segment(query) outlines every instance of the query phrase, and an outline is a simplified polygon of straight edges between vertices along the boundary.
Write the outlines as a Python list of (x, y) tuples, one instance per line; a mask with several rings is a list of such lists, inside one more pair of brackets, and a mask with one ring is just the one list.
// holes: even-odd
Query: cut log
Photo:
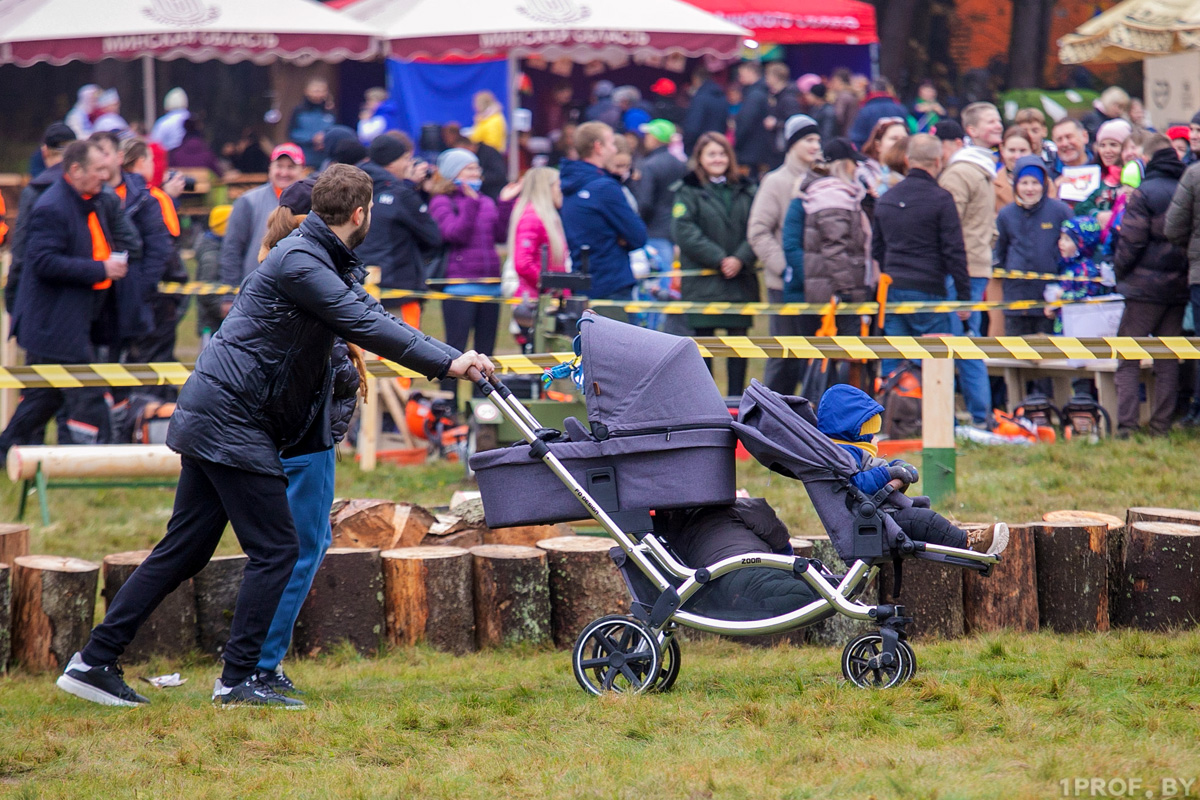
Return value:
[(339, 502), (331, 513), (331, 523), (333, 535), (333, 547), (389, 549), (419, 545), (436, 521), (435, 516), (421, 506), (378, 499), (351, 499)]
[(913, 558), (902, 561), (902, 577), (899, 597), (894, 592), (894, 568), (887, 564), (881, 566), (879, 574), (879, 596), (903, 605), (907, 615), (914, 619), (906, 628), (912, 637), (935, 636), (943, 638), (956, 638), (964, 635), (963, 569), (935, 562)]
[(473, 559), (467, 549), (445, 546), (392, 549), (381, 553), (384, 580), (386, 632), (390, 644), (406, 646), (426, 642), (438, 649), (458, 654), (474, 651), (476, 647), (473, 595)]
[(1106, 524), (1044, 523), (1035, 533), (1035, 546), (1039, 623), (1042, 628), (1048, 627), (1058, 632), (1101, 631), (1109, 630), (1108, 557), (1108, 529)]
[(1127, 509), (1126, 525), (1130, 526), (1137, 522), (1162, 522), (1191, 525), (1200, 525), (1200, 511), (1167, 508), (1149, 507), (1136, 507)]
[(796, 537), (792, 537), (790, 540), (795, 555), (802, 557), (809, 558), (813, 557), (813, 543), (811, 539)]
[(0, 523), (0, 563), (12, 565), (17, 557), (29, 555), (29, 526), (21, 524), (8, 524)]
[(483, 504), (481, 496), (461, 498), (457, 503), (452, 500), (449, 513), (460, 518), (471, 527), (485, 527)]
[(468, 528), (446, 535), (440, 536), (428, 533), (421, 542), (421, 546), (429, 546), (440, 547), (444, 546), (468, 549), (485, 544), (484, 537), (485, 529), (475, 528)]
[[(154, 654), (178, 658), (197, 647), (197, 626), (196, 599), (193, 580), (187, 579), (162, 601), (141, 626), (123, 654), (123, 660), (130, 662), (146, 661)], [(107, 555), (102, 562), (103, 594), (107, 608), (111, 606), (120, 589), (150, 553), (150, 549)]]
[(384, 587), (380, 551), (376, 549), (348, 548), (332, 548), (327, 551), (296, 621), (293, 637), (294, 650), (300, 655), (315, 656), (344, 642), (350, 643), (361, 655), (372, 655), (378, 652), (385, 634), (384, 605)]
[(62, 669), (73, 654), (84, 646), (93, 626), (97, 584), (100, 568), (98, 564), (80, 559), (45, 555), (29, 555), (16, 558), (13, 567), (13, 625), (12, 658), (27, 669), (37, 671), (56, 671)]
[(571, 535), (540, 540), (537, 546), (546, 552), (548, 562), (552, 636), (558, 648), (571, 648), (585, 626), (602, 616), (629, 613), (630, 599), (623, 579), (608, 553), (617, 543), (608, 537), (581, 536)]
[(0, 563), (0, 674), (6, 673), (11, 654), (11, 636), (12, 632), (11, 621), (11, 566), (6, 563)]
[[(842, 647), (851, 639), (860, 634), (878, 628), (861, 621), (835, 613), (829, 618), (806, 628), (808, 642), (819, 645)], [(812, 557), (821, 561), (830, 571), (840, 575), (848, 571), (828, 536), (799, 537), (812, 543)], [(877, 578), (872, 580), (858, 599), (865, 604), (874, 605), (879, 602), (879, 587)]]
[(547, 558), (545, 552), (537, 548), (508, 545), (483, 545), (469, 550), (473, 557), (474, 596), (477, 640), (481, 648), (503, 646), (523, 642), (541, 644), (551, 639), (550, 605)]
[(392, 523), (396, 533), (393, 543), (388, 549), (399, 547), (413, 547), (421, 544), (436, 521), (435, 515), (421, 506), (409, 503), (396, 503), (395, 508), (395, 515)]
[(238, 595), (248, 557), (240, 555), (215, 556), (193, 579), (196, 604), (198, 645), (202, 651), (214, 657), (221, 657), (228, 640)]
[[(574, 529), (566, 523), (560, 523), (553, 525), (529, 526), (490, 529), (484, 528), (482, 532), (483, 544), (503, 544), (536, 547), (540, 546), (540, 542), (547, 539), (576, 536)], [(615, 542), (605, 539), (609, 542), (609, 546), (615, 546)]]
[(1200, 616), (1200, 526), (1160, 522), (1135, 522), (1128, 528), (1117, 579), (1112, 616), (1113, 624), (1129, 626), (1150, 630), (1195, 625)]
[(1099, 522), (1105, 524), (1110, 530), (1122, 527), (1125, 523), (1118, 517), (1100, 512), (1081, 510), (1059, 510), (1044, 513), (1042, 518), (1044, 522), (1061, 523), (1069, 523), (1092, 524)]
[[(1039, 614), (1037, 584), (1035, 534), (1041, 525), (1009, 525), (1009, 544), (1002, 554), (1000, 563), (994, 566), (990, 577), (984, 577), (970, 569), (961, 570), (963, 577), (963, 598), (965, 631), (971, 633), (1010, 629), (1018, 631), (1037, 631), (1039, 627)], [(962, 527), (978, 527), (971, 523)]]

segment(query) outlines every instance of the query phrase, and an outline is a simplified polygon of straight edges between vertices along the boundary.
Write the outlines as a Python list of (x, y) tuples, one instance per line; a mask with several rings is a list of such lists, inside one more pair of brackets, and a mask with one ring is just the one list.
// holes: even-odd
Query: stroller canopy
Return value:
[(728, 409), (707, 368), (694, 341), (612, 320), (587, 311), (580, 322), (581, 349), (586, 405), (593, 432), (604, 429), (610, 434), (651, 429), (705, 426), (730, 427), (731, 421)]

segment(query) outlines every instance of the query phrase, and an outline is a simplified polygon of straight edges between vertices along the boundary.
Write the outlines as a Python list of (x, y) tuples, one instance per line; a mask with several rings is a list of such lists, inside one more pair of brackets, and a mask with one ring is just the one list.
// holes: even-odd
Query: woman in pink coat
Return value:
[[(559, 272), (567, 271), (568, 253), (563, 227), (558, 211), (563, 201), (558, 171), (544, 166), (530, 170), (524, 177), (522, 191), (511, 218), (508, 242), (508, 248), (519, 282), (513, 296), (535, 304), (539, 293), (539, 278), (543, 265), (543, 252), (548, 270)], [(517, 324), (516, 341), (525, 349), (526, 344), (532, 344), (532, 328)]]

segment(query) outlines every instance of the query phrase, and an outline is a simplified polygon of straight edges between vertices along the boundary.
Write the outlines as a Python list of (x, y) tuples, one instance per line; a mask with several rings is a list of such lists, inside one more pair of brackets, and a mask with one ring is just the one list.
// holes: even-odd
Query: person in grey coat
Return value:
[[(302, 177), (305, 160), (303, 151), (296, 144), (286, 143), (278, 146), (272, 151), (267, 183), (245, 193), (235, 201), (228, 223), (220, 254), (220, 281), (226, 285), (239, 286), (246, 277), (258, 268), (260, 244), (266, 232), (267, 221), (272, 211), (278, 207), (278, 199), (283, 190)], [(226, 302), (226, 309), (233, 304), (231, 300)]]

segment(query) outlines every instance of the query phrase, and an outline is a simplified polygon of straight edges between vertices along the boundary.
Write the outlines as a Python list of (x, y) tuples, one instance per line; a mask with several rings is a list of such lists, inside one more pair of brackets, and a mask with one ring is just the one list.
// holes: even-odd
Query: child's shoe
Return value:
[(1007, 547), (1009, 540), (1009, 532), (1007, 524), (1000, 521), (986, 528), (969, 530), (966, 532), (967, 538), (967, 549), (991, 555), (999, 554)]

